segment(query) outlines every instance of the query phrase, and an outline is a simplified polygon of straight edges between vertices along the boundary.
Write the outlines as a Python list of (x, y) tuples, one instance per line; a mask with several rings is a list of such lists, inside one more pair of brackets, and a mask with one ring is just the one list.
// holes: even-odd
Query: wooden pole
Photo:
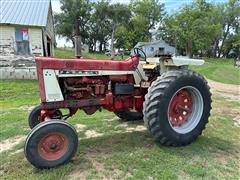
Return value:
[(114, 59), (115, 57), (114, 41), (115, 31), (116, 27), (114, 23), (112, 30), (111, 41), (111, 48), (110, 46), (111, 50), (111, 59)]
[(75, 23), (75, 39), (74, 37), (75, 43), (75, 56), (76, 58), (80, 58), (82, 57), (81, 46), (81, 42), (80, 27), (80, 19), (77, 19)]

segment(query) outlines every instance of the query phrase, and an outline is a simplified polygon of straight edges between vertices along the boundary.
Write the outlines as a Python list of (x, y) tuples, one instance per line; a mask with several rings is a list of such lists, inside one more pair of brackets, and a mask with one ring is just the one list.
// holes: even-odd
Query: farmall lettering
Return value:
[(70, 70), (66, 71), (59, 71), (59, 75), (69, 75), (84, 76), (94, 76), (99, 74), (99, 72), (97, 71), (73, 71)]

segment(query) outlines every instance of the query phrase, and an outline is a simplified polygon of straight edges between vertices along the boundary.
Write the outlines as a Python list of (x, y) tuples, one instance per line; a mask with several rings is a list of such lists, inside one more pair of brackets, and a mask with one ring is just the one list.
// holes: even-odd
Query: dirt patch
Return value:
[(135, 127), (130, 127), (126, 128), (126, 132), (133, 132), (138, 131), (139, 132), (146, 131), (147, 130), (145, 126), (141, 125), (139, 125)]
[(27, 109), (29, 113), (30, 112), (37, 106), (29, 106), (31, 107), (27, 107), (29, 108)]
[(222, 114), (234, 116), (236, 118), (233, 118), (234, 124), (235, 126), (240, 127), (240, 113), (239, 108), (233, 108), (227, 107), (223, 105), (221, 106), (217, 105), (215, 106), (214, 106), (213, 110), (215, 114)]
[(4, 152), (5, 151), (11, 150), (13, 148), (21, 142), (25, 140), (25, 136), (16, 136), (12, 138), (10, 138), (0, 142), (0, 153)]
[(147, 130), (145, 126), (143, 125), (138, 125), (135, 127), (127, 127), (130, 125), (126, 122), (123, 123), (116, 126), (115, 125), (115, 129), (116, 129), (120, 128), (125, 130), (120, 131), (115, 131), (116, 133), (129, 132), (140, 132), (145, 131)]
[(37, 106), (22, 106), (18, 108), (14, 108), (12, 109), (16, 109), (24, 111), (27, 111), (29, 113)]
[(235, 109), (227, 107), (222, 106), (220, 107), (214, 107), (214, 111), (218, 114), (224, 114), (236, 116), (240, 116), (240, 112), (239, 109)]
[(226, 84), (213, 81), (208, 79), (208, 83), (212, 90), (217, 91), (230, 93), (237, 94), (239, 97), (240, 91), (240, 85), (238, 85)]
[(81, 124), (77, 124), (73, 127), (75, 127), (77, 132), (83, 131), (86, 127), (86, 125)]
[(9, 114), (11, 114), (11, 112), (9, 111), (1, 111), (0, 109), (0, 112), (1, 116), (5, 116)]
[[(222, 97), (226, 98), (226, 100), (231, 101), (240, 101), (240, 85), (236, 85), (228, 84), (221, 83), (210, 80), (208, 80), (209, 85), (211, 88), (212, 93), (213, 91), (213, 95), (221, 96)], [(218, 114), (226, 114), (235, 116), (234, 121), (234, 125), (238, 127), (240, 127), (240, 113), (239, 108), (233, 108), (227, 107), (222, 104), (220, 105), (221, 106), (217, 105), (214, 107), (214, 111)]]
[(178, 174), (178, 178), (176, 179), (181, 180), (187, 180), (191, 179), (188, 173), (184, 172), (185, 171), (180, 171)]
[(104, 163), (99, 162), (94, 159), (90, 159), (91, 164), (89, 168), (85, 169), (81, 168), (83, 167), (78, 167), (70, 174), (68, 179), (72, 180), (83, 179), (83, 180), (88, 179), (88, 175), (89, 176), (93, 173), (94, 175), (95, 176), (90, 178), (97, 179), (119, 179), (119, 177), (124, 175), (125, 173), (119, 169), (111, 168), (109, 169), (113, 169), (114, 170), (110, 170), (108, 169), (110, 168), (106, 168)]
[(20, 153), (24, 152), (23, 151), (23, 149), (20, 149), (11, 153), (10, 154), (10, 155), (14, 155)]
[(238, 116), (237, 116), (233, 119), (234, 121), (234, 125), (238, 127), (240, 127), (240, 115)]
[[(131, 132), (129, 133), (134, 132), (140, 132), (145, 131), (147, 130), (145, 126), (143, 125), (138, 125), (135, 127), (128, 127), (128, 124), (127, 123), (122, 123), (124, 124), (117, 125), (115, 128), (115, 129), (120, 128), (124, 128), (121, 130), (117, 130), (113, 132), (116, 134), (127, 133)], [(98, 137), (104, 136), (104, 133), (100, 133), (94, 130), (88, 130), (85, 132), (85, 136), (87, 137), (83, 138), (80, 139), (86, 139)]]
[(77, 169), (75, 170), (69, 175), (68, 179), (71, 180), (76, 180), (80, 179), (84, 180), (88, 178), (86, 177), (88, 177), (90, 172), (88, 170), (84, 170), (82, 171), (81, 169)]
[(227, 99), (225, 100), (232, 101), (240, 100), (240, 94), (228, 93), (225, 92), (212, 90), (212, 91), (214, 94), (212, 95), (214, 95), (220, 96), (225, 98)]
[(114, 129), (123, 128), (127, 128), (128, 126), (128, 124), (126, 123), (122, 123), (124, 124), (120, 124), (114, 127)]
[(210, 80), (208, 80), (208, 83), (211, 88), (211, 92), (212, 91), (214, 95), (218, 95), (233, 101), (240, 100), (240, 85), (236, 85), (228, 84), (221, 83)]
[(119, 120), (119, 119), (116, 115), (116, 117), (109, 119), (104, 119), (104, 121), (113, 122), (111, 121)]
[(226, 159), (227, 155), (223, 156), (223, 154), (219, 153), (220, 154), (215, 154), (216, 157), (215, 158), (218, 164), (221, 164), (225, 166), (229, 163), (227, 157)]
[(85, 133), (86, 138), (91, 138), (103, 136), (103, 133), (98, 133), (97, 131), (93, 130), (87, 130)]

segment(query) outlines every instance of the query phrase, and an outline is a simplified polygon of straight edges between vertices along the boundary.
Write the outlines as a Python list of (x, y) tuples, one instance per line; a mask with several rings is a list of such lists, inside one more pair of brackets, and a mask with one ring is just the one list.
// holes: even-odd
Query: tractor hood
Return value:
[(56, 58), (40, 57), (36, 57), (36, 62), (38, 70), (43, 69), (64, 70), (107, 70), (124, 71), (128, 71), (132, 70), (133, 71), (137, 68), (139, 61), (139, 57), (135, 56), (127, 59), (123, 61), (111, 60), (103, 60), (83, 59), (64, 59)]

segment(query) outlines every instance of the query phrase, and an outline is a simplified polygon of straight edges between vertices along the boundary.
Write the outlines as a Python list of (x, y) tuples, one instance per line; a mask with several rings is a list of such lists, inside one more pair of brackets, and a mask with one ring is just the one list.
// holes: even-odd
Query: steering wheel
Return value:
[(134, 48), (133, 51), (133, 56), (138, 56), (141, 62), (142, 61), (146, 61), (147, 57), (145, 53), (142, 49), (138, 48)]

